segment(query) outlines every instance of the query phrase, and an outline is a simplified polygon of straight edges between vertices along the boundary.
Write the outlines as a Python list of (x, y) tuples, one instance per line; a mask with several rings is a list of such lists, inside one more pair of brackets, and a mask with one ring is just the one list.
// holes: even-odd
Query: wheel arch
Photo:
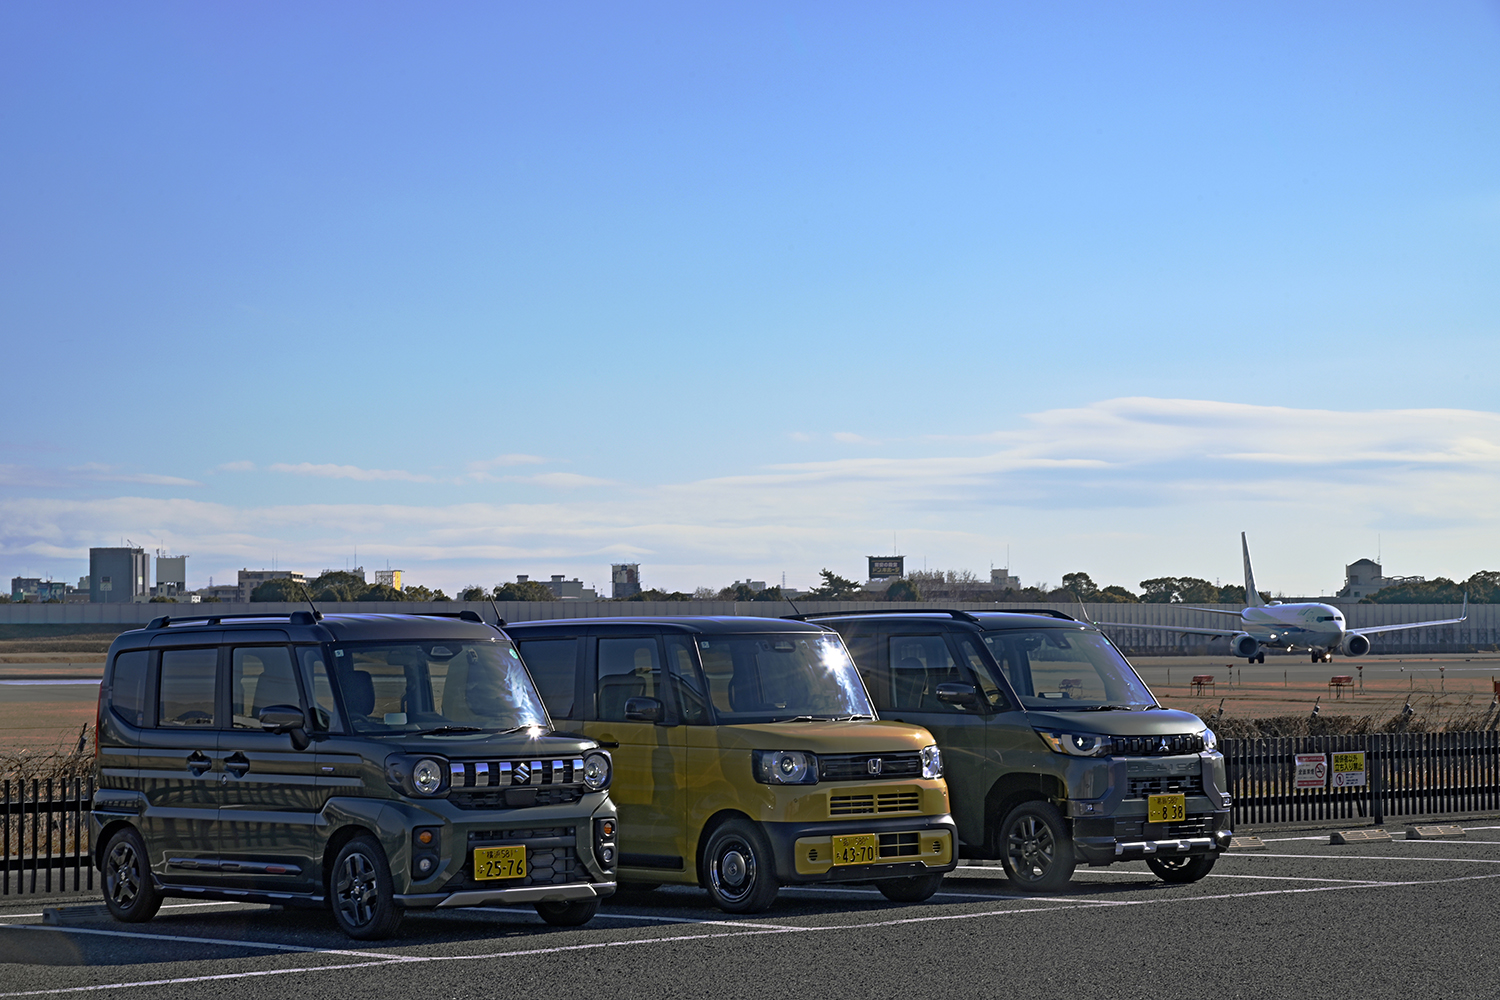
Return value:
[[(118, 831), (124, 828), (132, 828), (145, 844), (145, 837), (137, 827), (126, 819), (120, 818), (111, 821), (103, 826), (96, 841), (91, 848), (93, 868), (103, 871), (104, 851), (109, 842)], [(148, 851), (149, 862), (149, 845), (147, 845)]]
[(376, 831), (359, 824), (349, 824), (338, 829), (328, 839), (321, 859), (322, 881), (325, 898), (331, 898), (332, 893), (331, 880), (333, 865), (343, 847), (351, 840), (361, 835), (369, 835), (384, 851), (384, 847)]
[(755, 825), (758, 830), (760, 826), (756, 821), (741, 810), (725, 808), (711, 815), (704, 823), (699, 833), (694, 850), (695, 868), (699, 885), (706, 885), (705, 850), (715, 831), (726, 822), (736, 819), (740, 819)]
[(1065, 804), (1067, 796), (1066, 788), (1061, 779), (1055, 775), (1030, 773), (1011, 773), (998, 778), (986, 795), (985, 812), (985, 847), (988, 856), (999, 857), (998, 829), (1006, 814), (1023, 802), (1035, 800), (1047, 801), (1060, 808), (1067, 823)]

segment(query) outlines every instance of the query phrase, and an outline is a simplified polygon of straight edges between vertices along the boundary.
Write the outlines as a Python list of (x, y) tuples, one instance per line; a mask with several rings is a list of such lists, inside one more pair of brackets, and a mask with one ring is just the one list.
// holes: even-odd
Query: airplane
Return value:
[(1264, 664), (1266, 648), (1309, 651), (1312, 662), (1331, 662), (1335, 651), (1352, 658), (1370, 652), (1371, 642), (1368, 636), (1379, 633), (1461, 623), (1467, 619), (1467, 593), (1460, 618), (1348, 629), (1342, 612), (1332, 605), (1312, 602), (1298, 603), (1265, 602), (1255, 586), (1246, 536), (1242, 531), (1242, 544), (1247, 607), (1238, 612), (1204, 608), (1185, 609), (1239, 617), (1238, 627), (1222, 629), (1185, 628), (1124, 623), (1093, 622), (1097, 625), (1145, 629), (1228, 638), (1232, 655)]

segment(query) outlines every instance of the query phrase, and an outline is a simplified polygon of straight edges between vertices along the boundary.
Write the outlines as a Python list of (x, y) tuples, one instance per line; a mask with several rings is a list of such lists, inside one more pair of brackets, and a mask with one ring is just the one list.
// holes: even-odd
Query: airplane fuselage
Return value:
[(1256, 640), (1260, 646), (1293, 650), (1302, 649), (1318, 652), (1338, 650), (1342, 644), (1346, 633), (1344, 613), (1331, 605), (1320, 603), (1292, 603), (1243, 608), (1240, 614), (1242, 630)]

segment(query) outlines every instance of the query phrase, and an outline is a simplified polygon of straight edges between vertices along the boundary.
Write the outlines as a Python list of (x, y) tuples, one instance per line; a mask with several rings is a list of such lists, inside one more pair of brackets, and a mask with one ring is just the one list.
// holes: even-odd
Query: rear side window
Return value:
[(142, 727), (146, 724), (144, 716), (148, 651), (140, 650), (120, 653), (116, 656), (111, 681), (111, 706), (114, 713), (120, 720), (132, 726)]
[(575, 638), (562, 639), (543, 639), (519, 641), (517, 645), (522, 658), (536, 685), (550, 715), (555, 719), (574, 719), (575, 682), (578, 642)]
[(626, 721), (624, 705), (630, 697), (661, 698), (661, 668), (657, 640), (653, 637), (637, 638), (602, 638), (598, 640), (598, 719), (606, 721)]
[(165, 650), (161, 655), (157, 725), (164, 727), (213, 727), (215, 723), (215, 695), (218, 655), (217, 648), (199, 649)]

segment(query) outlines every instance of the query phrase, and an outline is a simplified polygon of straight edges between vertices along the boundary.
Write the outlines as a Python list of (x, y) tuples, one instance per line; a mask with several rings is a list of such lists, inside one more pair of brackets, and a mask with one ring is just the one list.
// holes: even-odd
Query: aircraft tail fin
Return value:
[(1246, 607), (1260, 607), (1266, 605), (1255, 586), (1246, 534), (1242, 531), (1242, 543), (1244, 570)]

